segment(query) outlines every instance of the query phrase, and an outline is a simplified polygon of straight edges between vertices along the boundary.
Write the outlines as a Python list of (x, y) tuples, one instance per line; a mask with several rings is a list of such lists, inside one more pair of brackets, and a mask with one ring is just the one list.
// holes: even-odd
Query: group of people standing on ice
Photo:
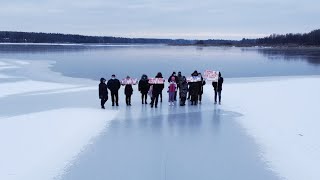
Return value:
[[(202, 101), (203, 88), (206, 83), (205, 79), (202, 77), (201, 73), (194, 71), (191, 75), (191, 79), (187, 80), (186, 76), (182, 76), (181, 72), (178, 72), (178, 76), (174, 71), (168, 79), (168, 87), (167, 91), (169, 98), (169, 104), (170, 106), (174, 105), (177, 100), (178, 95), (179, 96), (180, 106), (185, 106), (187, 99), (191, 101), (191, 105), (196, 105)], [(165, 87), (165, 83), (151, 83), (147, 75), (143, 74), (141, 78), (138, 83), (138, 90), (140, 91), (142, 104), (148, 104), (147, 100), (149, 95), (151, 99), (150, 105), (152, 109), (153, 107), (157, 108), (159, 101), (162, 102), (163, 96), (163, 91)], [(108, 99), (108, 91), (110, 91), (111, 95), (112, 106), (119, 106), (119, 97), (118, 93), (121, 86), (121, 82), (117, 79), (115, 75), (112, 75), (110, 80), (106, 84), (106, 79), (102, 78), (100, 79), (99, 90), (99, 97), (101, 101), (101, 108), (105, 110), (105, 104)], [(219, 100), (219, 104), (221, 104), (221, 93), (222, 89), (223, 79), (220, 72), (219, 73), (218, 82), (212, 82), (215, 94), (214, 98), (215, 100), (215, 104), (217, 104), (217, 99)], [(131, 97), (133, 93), (133, 89), (132, 84), (122, 84), (125, 86), (124, 90), (126, 105), (131, 107)], [(157, 79), (162, 79), (164, 80), (161, 71), (154, 77)], [(126, 79), (130, 80), (130, 76), (127, 76)]]

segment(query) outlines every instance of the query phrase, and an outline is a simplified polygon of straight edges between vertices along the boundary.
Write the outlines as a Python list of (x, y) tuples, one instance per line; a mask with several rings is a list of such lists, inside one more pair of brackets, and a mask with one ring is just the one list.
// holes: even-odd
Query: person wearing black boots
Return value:
[(198, 100), (200, 104), (201, 104), (203, 92), (204, 84), (205, 86), (206, 82), (202, 76), (201, 73), (198, 73), (198, 75), (201, 79), (201, 81), (199, 81), (199, 87), (200, 87), (199, 91)]
[(192, 77), (195, 81), (194, 82), (190, 82), (189, 85), (189, 93), (191, 97), (191, 105), (197, 105), (198, 101), (198, 98), (200, 87), (199, 81), (198, 83), (196, 80), (198, 77), (198, 72), (196, 71), (195, 70), (193, 74), (192, 72)]
[(101, 108), (104, 109), (105, 109), (105, 106), (104, 106), (108, 99), (108, 89), (106, 83), (105, 85), (106, 79), (102, 78), (100, 79), (99, 90), (99, 97), (101, 101)]
[(188, 84), (184, 75), (182, 78), (182, 80), (180, 84), (180, 89), (179, 93), (181, 94), (179, 94), (180, 100), (180, 106), (185, 106), (185, 104), (188, 92)]
[[(133, 89), (131, 84), (126, 84), (125, 87), (124, 92), (126, 97), (125, 101), (126, 99), (126, 104), (127, 106), (131, 106), (131, 97), (133, 93)], [(127, 75), (127, 79), (130, 79), (129, 75), (128, 77)]]
[[(153, 85), (152, 92), (152, 96), (151, 107), (152, 109), (155, 105), (155, 108), (157, 108), (159, 96), (162, 94), (162, 90), (164, 89), (164, 84), (153, 84), (152, 87)], [(161, 73), (159, 72), (155, 78), (163, 78)]]
[(121, 86), (121, 84), (119, 80), (118, 79), (117, 80), (115, 75), (112, 75), (111, 79), (108, 81), (107, 86), (111, 93), (112, 106), (114, 106), (116, 102), (116, 106), (119, 106), (118, 99), (119, 99), (118, 92)]
[(147, 99), (148, 93), (150, 86), (150, 84), (149, 84), (147, 75), (143, 74), (141, 78), (138, 85), (138, 90), (140, 91), (141, 95), (142, 104), (147, 104)]
[(214, 96), (215, 102), (216, 105), (217, 103), (217, 94), (219, 97), (219, 104), (221, 104), (221, 99), (222, 85), (224, 81), (224, 80), (220, 72), (219, 71), (219, 75), (218, 82), (212, 82), (212, 85), (214, 89), (215, 93), (215, 98)]

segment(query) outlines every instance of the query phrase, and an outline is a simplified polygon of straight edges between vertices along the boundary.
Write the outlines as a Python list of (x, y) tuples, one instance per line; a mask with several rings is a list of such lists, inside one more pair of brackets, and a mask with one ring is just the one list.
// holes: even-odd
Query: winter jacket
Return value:
[(188, 90), (188, 86), (187, 82), (182, 82), (180, 86), (180, 97), (187, 97)]
[(117, 79), (110, 79), (107, 84), (108, 89), (112, 92), (116, 92), (120, 89), (121, 85), (120, 81)]
[(178, 87), (180, 87), (182, 85), (183, 81), (183, 76), (179, 75), (181, 76), (178, 75), (176, 80), (177, 82)]
[[(154, 95), (159, 94), (161, 93), (164, 88), (164, 84), (153, 84), (153, 90), (152, 91)], [(158, 75), (154, 78), (164, 78), (162, 76), (158, 76)]]
[(144, 94), (148, 93), (150, 85), (148, 81), (148, 79), (141, 79), (139, 82), (138, 88), (141, 93)]
[(199, 94), (200, 86), (199, 82), (190, 82), (189, 85), (189, 91), (190, 95), (197, 96)]
[(176, 92), (177, 90), (177, 84), (173, 81), (172, 80), (169, 84), (168, 88), (168, 92)]
[(124, 92), (126, 96), (127, 95), (128, 96), (133, 94), (133, 90), (132, 85), (126, 85), (125, 88)]
[(106, 84), (102, 82), (99, 84), (99, 97), (100, 99), (107, 98), (108, 98), (108, 89)]
[(203, 93), (203, 87), (206, 83), (204, 79), (202, 78), (204, 77), (201, 77), (201, 81), (199, 83), (199, 88), (200, 86), (199, 93), (201, 96)]
[(215, 91), (222, 91), (222, 85), (224, 81), (223, 77), (219, 77), (218, 82), (212, 82), (212, 86), (213, 86)]

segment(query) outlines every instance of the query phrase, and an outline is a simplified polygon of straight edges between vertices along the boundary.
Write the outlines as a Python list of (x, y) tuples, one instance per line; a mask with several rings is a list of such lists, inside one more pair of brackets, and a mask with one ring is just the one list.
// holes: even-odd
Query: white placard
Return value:
[(122, 79), (121, 82), (122, 85), (136, 85), (137, 83), (137, 79), (135, 78), (128, 78), (130, 79), (126, 78), (124, 79)]
[(162, 78), (149, 78), (149, 84), (164, 84), (165, 80)]
[(204, 73), (204, 78), (209, 81), (218, 82), (219, 76), (219, 71), (206, 70)]
[(201, 81), (201, 77), (188, 77), (187, 80), (187, 82), (200, 82)]

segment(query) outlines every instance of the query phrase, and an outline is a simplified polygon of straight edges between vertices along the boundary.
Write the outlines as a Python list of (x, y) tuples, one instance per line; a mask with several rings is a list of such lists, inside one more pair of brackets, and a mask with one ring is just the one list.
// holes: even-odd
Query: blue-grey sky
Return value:
[(74, 34), (137, 37), (174, 38), (199, 39), (236, 39), (258, 37), (265, 36), (274, 33), (301, 32), (307, 32), (315, 29), (320, 28), (320, 0), (314, 0), (202, 0), (120, 0), (0, 0), (0, 30), (50, 32), (70, 33)]

